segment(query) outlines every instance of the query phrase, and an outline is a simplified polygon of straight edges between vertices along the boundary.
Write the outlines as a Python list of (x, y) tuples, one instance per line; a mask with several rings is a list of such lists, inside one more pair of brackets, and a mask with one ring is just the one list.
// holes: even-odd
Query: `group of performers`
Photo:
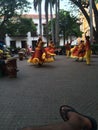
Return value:
[(38, 39), (36, 47), (34, 52), (30, 58), (28, 60), (29, 64), (30, 63), (41, 65), (44, 63), (45, 63), (49, 62), (47, 63), (52, 62), (54, 61), (54, 56), (56, 55), (54, 51), (55, 51), (55, 46), (52, 40), (50, 40), (48, 47), (44, 47), (44, 40), (43, 42), (42, 37), (38, 37), (40, 38)]
[(81, 61), (86, 60), (86, 64), (89, 65), (90, 65), (91, 54), (91, 50), (89, 36), (87, 36), (86, 35), (85, 40), (86, 41), (82, 40), (76, 45), (72, 48), (71, 49), (71, 44), (67, 42), (66, 47), (66, 56), (69, 57), (70, 55), (71, 58), (75, 58), (77, 62), (78, 61)]
[[(48, 47), (44, 47), (45, 42), (43, 41), (42, 37), (39, 37), (35, 50), (32, 55), (28, 60), (29, 64), (30, 63), (41, 65), (44, 63), (54, 62), (53, 61), (55, 60), (54, 56), (56, 55), (55, 52), (55, 45), (51, 39), (48, 45)], [(79, 40), (81, 41), (72, 48), (71, 47), (71, 41), (69, 44), (67, 40), (67, 44), (65, 44), (66, 50), (66, 56), (68, 57), (75, 58), (77, 62), (78, 61), (81, 61), (86, 60), (86, 64), (89, 65), (90, 65), (91, 54), (91, 50), (89, 36), (85, 36), (85, 41), (83, 40)]]

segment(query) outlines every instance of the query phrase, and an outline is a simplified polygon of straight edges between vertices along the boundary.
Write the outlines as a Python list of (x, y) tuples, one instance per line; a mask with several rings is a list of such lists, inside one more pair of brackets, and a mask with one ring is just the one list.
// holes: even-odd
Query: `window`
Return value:
[(10, 41), (10, 47), (12, 48), (16, 48), (16, 41)]

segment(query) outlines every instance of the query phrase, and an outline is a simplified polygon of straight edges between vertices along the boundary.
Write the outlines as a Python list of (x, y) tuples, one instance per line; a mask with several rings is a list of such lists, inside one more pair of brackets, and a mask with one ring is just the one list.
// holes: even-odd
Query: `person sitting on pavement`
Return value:
[(64, 122), (51, 125), (36, 127), (26, 127), (19, 130), (97, 130), (97, 124), (95, 119), (91, 117), (83, 115), (78, 112), (73, 108), (70, 106), (66, 105), (62, 105), (60, 108), (60, 114), (62, 118), (64, 121)]

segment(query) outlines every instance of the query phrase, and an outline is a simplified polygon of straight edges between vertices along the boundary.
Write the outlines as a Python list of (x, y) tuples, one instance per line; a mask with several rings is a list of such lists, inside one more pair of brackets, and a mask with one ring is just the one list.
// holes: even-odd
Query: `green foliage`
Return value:
[(94, 54), (98, 54), (98, 44), (96, 43), (92, 45), (91, 44), (92, 53)]
[(5, 35), (6, 31), (6, 28), (4, 28), (8, 25), (6, 24), (9, 24), (10, 20), (12, 20), (12, 18), (17, 16), (18, 15), (19, 15), (24, 12), (27, 12), (30, 7), (30, 2), (29, 2), (26, 0), (0, 0), (0, 39), (3, 39)]
[(13, 15), (18, 13), (18, 14), (24, 11), (27, 11), (28, 8), (30, 8), (30, 3), (26, 0), (0, 0), (0, 16), (4, 16), (4, 18), (5, 20), (12, 17)]
[[(90, 8), (87, 7), (91, 7), (91, 4), (89, 0), (70, 0), (70, 3), (71, 1), (73, 5), (77, 6), (82, 13), (86, 19), (88, 23), (89, 27), (91, 27), (91, 14), (90, 16), (88, 12), (89, 10), (88, 11), (86, 10)], [(94, 19), (94, 24), (92, 24), (93, 26), (93, 35), (94, 39), (98, 42), (98, 10), (96, 6), (96, 3), (98, 3), (98, 0), (92, 0), (92, 8)]]
[[(77, 37), (82, 35), (82, 32), (80, 30), (80, 25), (77, 21), (79, 20), (77, 18), (71, 15), (70, 16), (70, 12), (64, 10), (60, 10), (59, 15), (59, 35), (63, 35), (63, 37), (68, 38), (69, 36), (73, 36), (73, 35)], [(48, 34), (51, 38), (51, 21), (49, 21), (48, 24), (48, 30), (49, 30)], [(56, 21), (54, 17), (53, 22), (53, 26), (55, 31), (55, 21)], [(45, 35), (47, 30), (46, 29), (46, 25), (44, 28), (44, 33)]]
[[(65, 39), (68, 39), (68, 37), (74, 36), (78, 37), (82, 35), (82, 32), (80, 30), (80, 25), (77, 21), (79, 20), (77, 18), (71, 15), (70, 16), (70, 12), (64, 10), (60, 10), (59, 15), (59, 36), (62, 36), (64, 40), (64, 44), (65, 43)], [(51, 25), (51, 21), (49, 21), (48, 24), (48, 32), (49, 30), (48, 34), (50, 38), (52, 38)], [(55, 17), (52, 21), (53, 25), (53, 30), (55, 33), (55, 29), (56, 25), (55, 27), (56, 20)], [(47, 30), (45, 26), (44, 31), (44, 33), (45, 35)], [(55, 38), (55, 34), (54, 32), (54, 36)]]
[(81, 35), (80, 26), (78, 22), (77, 23), (78, 19), (77, 18), (69, 14), (71, 13), (64, 10), (60, 10), (59, 17), (59, 23), (60, 29), (60, 33), (63, 33), (63, 36), (67, 38), (68, 36), (72, 36), (72, 35), (76, 36), (80, 36)]
[(25, 35), (28, 33), (26, 32), (31, 32), (33, 35), (36, 34), (36, 26), (35, 26), (33, 21), (32, 23), (32, 19), (20, 18), (21, 19), (16, 19), (18, 20), (14, 23), (10, 21), (7, 25), (6, 28), (6, 32), (7, 34), (15, 36), (16, 35)]
[(95, 0), (96, 3), (98, 3), (98, 0)]
[[(48, 34), (51, 40), (52, 37), (51, 26), (51, 19), (48, 23)], [(54, 17), (52, 20), (53, 26), (53, 30), (55, 30), (55, 21), (56, 21)], [(44, 36), (45, 34), (46, 36), (47, 29), (46, 24), (43, 29)]]

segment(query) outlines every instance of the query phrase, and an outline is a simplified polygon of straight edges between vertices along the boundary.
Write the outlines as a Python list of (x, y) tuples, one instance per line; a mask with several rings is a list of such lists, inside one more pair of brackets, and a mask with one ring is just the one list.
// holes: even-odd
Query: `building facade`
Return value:
[[(15, 36), (13, 37), (14, 36), (9, 36), (7, 33), (5, 36), (5, 42), (7, 47), (16, 48), (24, 48), (28, 46), (32, 46), (32, 48), (35, 48), (35, 45), (38, 39), (39, 35), (39, 15), (29, 14), (25, 14), (21, 16), (24, 18), (31, 18), (35, 25), (37, 29), (37, 36), (35, 37), (31, 36), (31, 32), (28, 32), (27, 35), (23, 36)], [(45, 23), (46, 19), (45, 21), (45, 15), (42, 15), (42, 36), (43, 34), (43, 29), (45, 25), (46, 21)], [(43, 39), (46, 43), (46, 39), (43, 35)]]
[[(30, 47), (31, 46), (33, 50), (35, 47), (35, 45), (38, 39), (40, 33), (39, 26), (39, 15), (37, 14), (25, 14), (21, 16), (24, 18), (32, 19), (32, 20), (34, 23), (37, 29), (37, 36), (33, 36), (32, 37), (31, 32), (28, 32), (26, 36), (13, 36), (15, 37), (9, 36), (7, 33), (5, 37), (5, 42), (7, 47), (16, 48), (24, 48), (28, 46)], [(45, 43), (46, 41), (47, 43), (47, 40), (45, 36), (44, 35), (44, 27), (46, 24), (46, 20), (45, 15), (42, 15), (42, 37)], [(60, 40), (59, 45), (62, 46), (64, 45), (63, 41), (63, 37), (60, 37)], [(50, 19), (50, 14), (49, 16), (49, 21)], [(44, 45), (47, 46), (47, 44)], [(55, 17), (54, 15), (53, 17)]]

